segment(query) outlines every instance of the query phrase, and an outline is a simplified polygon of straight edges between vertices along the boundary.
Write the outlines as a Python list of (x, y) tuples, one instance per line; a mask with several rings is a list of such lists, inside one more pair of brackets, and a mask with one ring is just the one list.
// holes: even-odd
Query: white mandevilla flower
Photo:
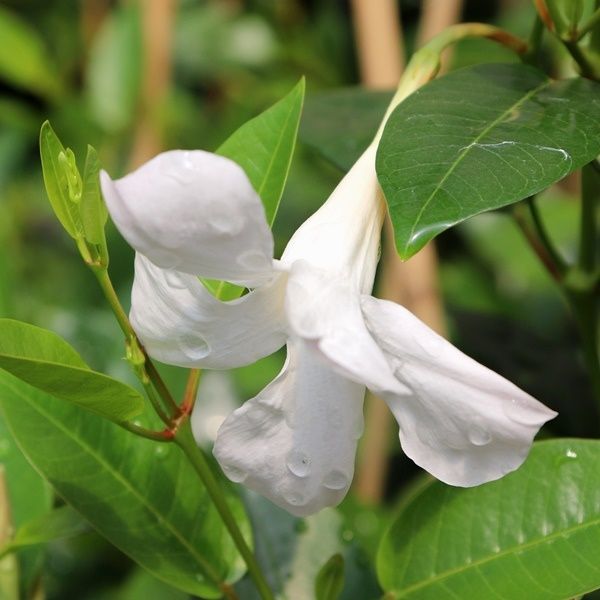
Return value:
[[(259, 198), (241, 168), (228, 159), (202, 151), (174, 151), (163, 153), (122, 179), (114, 181), (102, 172), (102, 188), (112, 219), (136, 252), (130, 321), (150, 356), (163, 362), (186, 367), (225, 369), (249, 364), (287, 344), (287, 360), (280, 374), (260, 394), (232, 413), (220, 427), (213, 451), (227, 477), (256, 491), (293, 514), (303, 516), (340, 502), (352, 482), (356, 446), (363, 427), (363, 401), (366, 387), (385, 400), (398, 422), (401, 447), (412, 460), (442, 481), (455, 486), (471, 486), (494, 480), (522, 465), (536, 433), (555, 413), (502, 377), (460, 352), (400, 305), (371, 297), (385, 207), (375, 175), (375, 141), (345, 176), (326, 203), (296, 231), (279, 261), (273, 260), (273, 239)], [(249, 287), (252, 291), (237, 300), (222, 302), (210, 295), (198, 276), (232, 281)]]

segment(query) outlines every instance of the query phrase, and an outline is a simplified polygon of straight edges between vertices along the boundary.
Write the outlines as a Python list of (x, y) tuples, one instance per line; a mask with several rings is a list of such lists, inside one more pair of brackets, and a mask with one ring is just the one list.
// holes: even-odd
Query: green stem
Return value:
[(528, 49), (523, 58), (524, 61), (536, 67), (539, 63), (539, 58), (542, 41), (545, 28), (541, 19), (537, 13), (529, 38)]
[[(90, 266), (102, 290), (104, 295), (112, 310), (122, 331), (125, 335), (127, 340), (133, 340), (143, 353), (143, 367), (149, 379), (160, 396), (168, 412), (175, 417), (179, 412), (179, 408), (154, 365), (143, 349), (131, 325), (127, 316), (122, 307), (111, 281), (106, 268), (96, 268)], [(152, 390), (148, 395), (163, 422), (169, 422), (169, 417), (159, 408), (157, 409)], [(145, 379), (144, 374), (137, 373), (148, 393), (148, 383)]]
[(579, 66), (582, 76), (589, 79), (600, 80), (600, 74), (593, 64), (590, 61), (583, 50), (579, 46), (577, 42), (570, 40), (561, 39), (563, 44), (573, 59)]
[(597, 8), (590, 18), (587, 21), (577, 32), (577, 41), (581, 39), (588, 33), (597, 25), (600, 24), (600, 8)]
[(559, 271), (564, 274), (567, 268), (567, 265), (562, 257), (556, 249), (554, 244), (548, 234), (535, 201), (535, 197), (531, 196), (526, 201), (533, 224), (541, 242)]
[(252, 552), (248, 546), (228, 505), (222, 489), (214, 475), (205, 457), (193, 438), (189, 419), (185, 419), (180, 425), (175, 435), (175, 442), (183, 451), (205, 486), (210, 497), (220, 515), (222, 520), (245, 563), (260, 595), (263, 600), (274, 600), (273, 594)]
[(121, 427), (141, 437), (159, 442), (173, 442), (173, 435), (171, 431), (167, 429), (162, 431), (154, 431), (130, 422), (125, 421), (118, 423)]
[(600, 217), (599, 213), (600, 207), (600, 172), (596, 169), (595, 164), (591, 163), (583, 167), (581, 183), (582, 187), (581, 198), (580, 239), (578, 266), (584, 271), (591, 274), (595, 274), (598, 252), (598, 239), (597, 234), (600, 228)]
[(578, 328), (582, 342), (583, 355), (585, 360), (593, 391), (598, 402), (600, 403), (600, 364), (598, 352), (598, 299), (593, 290), (580, 292), (571, 290), (567, 292), (567, 296), (570, 302)]
[(182, 412), (191, 413), (195, 403), (202, 372), (200, 369), (190, 369), (181, 408)]
[(522, 202), (515, 205), (512, 213), (516, 223), (522, 232), (529, 244), (551, 276), (552, 276), (561, 287), (566, 266), (552, 245), (544, 229), (532, 199), (530, 198), (526, 202)]

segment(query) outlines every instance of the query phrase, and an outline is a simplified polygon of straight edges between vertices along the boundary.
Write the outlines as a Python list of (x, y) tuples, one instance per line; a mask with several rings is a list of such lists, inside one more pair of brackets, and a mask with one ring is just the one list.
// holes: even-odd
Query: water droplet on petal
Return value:
[(247, 477), (247, 473), (241, 469), (237, 467), (230, 465), (221, 464), (221, 467), (224, 473), (228, 478), (230, 480), (235, 483), (242, 483)]
[(184, 278), (180, 272), (173, 270), (164, 270), (164, 276), (165, 280), (169, 286), (175, 289), (185, 289), (188, 287), (185, 282)]
[(265, 255), (260, 250), (248, 250), (239, 255), (238, 262), (242, 267), (251, 270), (260, 270), (269, 268), (269, 262)]
[(302, 478), (307, 477), (311, 470), (311, 459), (307, 454), (297, 449), (293, 449), (287, 454), (286, 465), (290, 472), (297, 477)]
[(467, 435), (469, 440), (473, 445), (478, 446), (484, 446), (490, 443), (492, 437), (489, 431), (478, 425), (473, 425), (469, 430)]
[(190, 335), (179, 338), (178, 343), (180, 349), (188, 359), (194, 361), (204, 359), (210, 352), (210, 347), (208, 343), (198, 335)]
[(301, 493), (294, 491), (289, 491), (284, 493), (284, 498), (290, 505), (295, 506), (301, 506), (306, 503), (306, 499)]
[(243, 222), (238, 216), (230, 214), (220, 214), (216, 212), (210, 216), (208, 220), (208, 225), (210, 229), (218, 234), (232, 236), (239, 234), (243, 226)]
[(513, 398), (508, 402), (503, 403), (503, 409), (506, 416), (515, 423), (527, 426), (538, 426), (548, 419), (548, 416), (542, 413), (534, 406), (530, 406), (528, 402), (515, 398)]
[(153, 248), (151, 256), (152, 256), (152, 262), (158, 266), (163, 269), (175, 269), (179, 265), (180, 261), (179, 257), (167, 250), (162, 249), (158, 248)]
[(323, 486), (328, 489), (333, 490), (341, 490), (347, 487), (349, 483), (349, 477), (345, 473), (340, 470), (333, 470), (325, 475), (323, 482)]

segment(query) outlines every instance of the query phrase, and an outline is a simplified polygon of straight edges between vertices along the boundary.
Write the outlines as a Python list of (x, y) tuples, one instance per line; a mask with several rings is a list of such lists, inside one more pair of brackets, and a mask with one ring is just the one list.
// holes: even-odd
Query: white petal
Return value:
[(267, 223), (261, 202), (241, 167), (229, 159), (203, 151), (186, 151), (176, 150), (160, 154), (126, 177), (113, 182), (105, 172), (101, 173), (102, 191), (112, 218), (119, 231), (132, 246), (158, 266), (204, 277), (242, 283), (252, 287), (270, 278), (273, 253), (273, 238)]
[(398, 304), (363, 296), (362, 305), (368, 327), (383, 349), (396, 375), (411, 391), (410, 395), (383, 394), (400, 426), (400, 440), (405, 453), (419, 465), (441, 480), (452, 485), (468, 487), (497, 479), (519, 467), (526, 458), (534, 437), (541, 426), (557, 414), (507, 380), (465, 355)]
[(355, 282), (342, 271), (338, 272), (321, 271), (304, 260), (298, 260), (291, 266), (285, 301), (285, 312), (293, 334), (308, 342), (311, 349), (319, 354), (340, 374), (366, 386), (378, 394), (384, 391), (400, 393), (408, 391), (394, 376), (386, 358), (366, 327), (360, 305), (360, 296)]
[(165, 363), (186, 367), (196, 367), (220, 369), (237, 367), (251, 363), (275, 351), (286, 342), (283, 321), (283, 299), (286, 273), (278, 274), (273, 281), (238, 299), (228, 302), (221, 302), (211, 295), (197, 277), (180, 272), (160, 269), (138, 252), (135, 261), (135, 276), (132, 291), (131, 323), (150, 356)]
[(298, 516), (307, 516), (325, 507), (338, 504), (346, 494), (353, 476), (357, 439), (362, 432), (363, 419), (362, 410), (364, 387), (339, 376), (326, 367), (303, 346), (302, 342), (296, 341), (289, 344), (287, 362), (279, 376), (257, 396), (232, 413), (218, 431), (214, 453), (225, 473), (232, 481), (239, 482), (263, 495), (279, 506)]
[(385, 206), (375, 171), (375, 160), (376, 146), (371, 144), (340, 182), (326, 202), (294, 233), (285, 250), (281, 259), (284, 264), (289, 266), (299, 259), (307, 261), (314, 267), (332, 272), (344, 271), (346, 276), (355, 284), (362, 293), (371, 293), (378, 257), (381, 227), (385, 213)]

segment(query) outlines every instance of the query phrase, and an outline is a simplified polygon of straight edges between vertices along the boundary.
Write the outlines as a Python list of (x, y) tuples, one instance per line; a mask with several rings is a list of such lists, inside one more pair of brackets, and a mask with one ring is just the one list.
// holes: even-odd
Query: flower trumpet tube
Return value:
[[(201, 151), (164, 153), (124, 178), (114, 182), (103, 172), (102, 188), (112, 218), (124, 237), (137, 250), (130, 321), (151, 357), (183, 367), (231, 368), (249, 364), (287, 344), (287, 359), (281, 372), (263, 391), (228, 416), (218, 433), (213, 452), (226, 475), (263, 495), (295, 515), (307, 515), (340, 502), (351, 485), (357, 443), (363, 424), (362, 407), (366, 387), (384, 399), (398, 422), (401, 447), (413, 461), (444, 482), (458, 486), (471, 486), (494, 480), (515, 469), (524, 461), (538, 429), (556, 414), (505, 379), (463, 354), (398, 304), (371, 297), (385, 206), (375, 171), (375, 155), (379, 134), (321, 207), (295, 232), (279, 261), (272, 259), (273, 240), (259, 199), (240, 167), (227, 159)], [(220, 302), (208, 292), (197, 276), (227, 280), (250, 287), (249, 294), (230, 302)], [(416, 77), (400, 87), (393, 103), (398, 103), (421, 83)]]

